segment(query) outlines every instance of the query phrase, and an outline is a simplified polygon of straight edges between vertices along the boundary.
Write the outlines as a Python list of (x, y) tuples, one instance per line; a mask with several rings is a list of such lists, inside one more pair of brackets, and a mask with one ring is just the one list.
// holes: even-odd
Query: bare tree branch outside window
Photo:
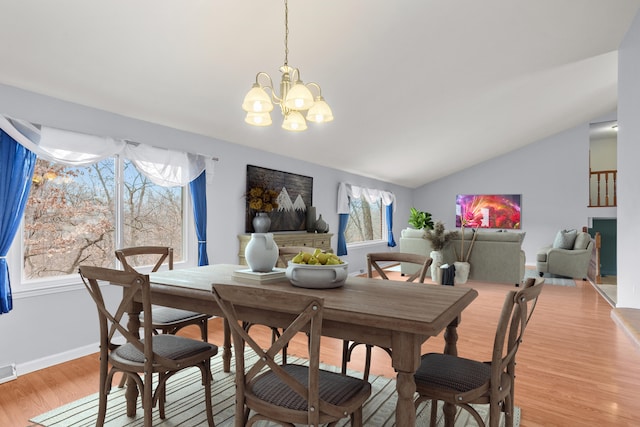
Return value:
[(182, 259), (183, 225), (183, 187), (168, 188), (155, 185), (140, 173), (128, 162), (124, 163), (124, 181), (122, 185), (123, 225), (116, 224), (115, 206), (116, 167), (121, 160), (111, 158), (86, 167), (68, 167), (39, 159), (36, 164), (31, 191), (24, 216), (24, 278), (34, 279), (75, 274), (80, 263), (114, 268), (116, 233), (122, 231), (124, 246), (153, 245), (173, 246), (177, 260)]

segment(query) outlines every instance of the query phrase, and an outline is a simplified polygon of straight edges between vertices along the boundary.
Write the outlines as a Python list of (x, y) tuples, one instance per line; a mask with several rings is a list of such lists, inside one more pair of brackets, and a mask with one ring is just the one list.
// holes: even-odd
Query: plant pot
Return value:
[(455, 270), (455, 284), (464, 284), (467, 282), (470, 271), (470, 264), (467, 262), (454, 262)]

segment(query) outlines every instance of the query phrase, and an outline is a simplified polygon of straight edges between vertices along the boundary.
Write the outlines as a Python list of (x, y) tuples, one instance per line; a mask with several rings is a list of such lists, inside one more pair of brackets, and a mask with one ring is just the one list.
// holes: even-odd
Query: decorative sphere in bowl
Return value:
[(343, 262), (342, 264), (328, 265), (322, 265), (300, 264), (289, 261), (286, 271), (286, 276), (294, 286), (305, 288), (314, 288), (321, 289), (342, 287), (348, 275), (348, 262)]

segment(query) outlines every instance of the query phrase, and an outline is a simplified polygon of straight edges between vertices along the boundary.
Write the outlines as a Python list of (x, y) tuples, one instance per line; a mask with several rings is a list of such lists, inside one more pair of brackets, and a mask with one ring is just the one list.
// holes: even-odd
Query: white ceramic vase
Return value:
[(245, 249), (245, 260), (253, 272), (269, 272), (273, 270), (277, 262), (279, 252), (277, 244), (273, 239), (273, 233), (252, 233), (251, 238)]
[(467, 262), (454, 262), (455, 270), (455, 280), (454, 278), (456, 284), (463, 284), (467, 282), (470, 271), (470, 264)]
[(429, 256), (432, 258), (431, 271), (431, 278), (436, 284), (440, 284), (440, 279), (441, 271), (440, 267), (443, 263), (443, 256), (441, 251), (434, 251), (436, 250), (430, 252)]

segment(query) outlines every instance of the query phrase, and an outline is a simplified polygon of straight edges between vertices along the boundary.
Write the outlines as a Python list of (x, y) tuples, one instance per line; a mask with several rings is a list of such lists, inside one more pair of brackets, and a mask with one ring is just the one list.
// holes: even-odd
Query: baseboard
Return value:
[(16, 369), (16, 365), (12, 363), (12, 364), (7, 365), (3, 366), (0, 367), (0, 384), (10, 381), (14, 380), (17, 378)]
[(62, 363), (92, 354), (97, 352), (99, 348), (99, 343), (84, 346), (60, 353), (49, 355), (45, 357), (16, 365), (16, 372), (17, 376), (23, 375)]
[(628, 308), (614, 308), (611, 312), (611, 317), (626, 333), (640, 350), (640, 309)]

